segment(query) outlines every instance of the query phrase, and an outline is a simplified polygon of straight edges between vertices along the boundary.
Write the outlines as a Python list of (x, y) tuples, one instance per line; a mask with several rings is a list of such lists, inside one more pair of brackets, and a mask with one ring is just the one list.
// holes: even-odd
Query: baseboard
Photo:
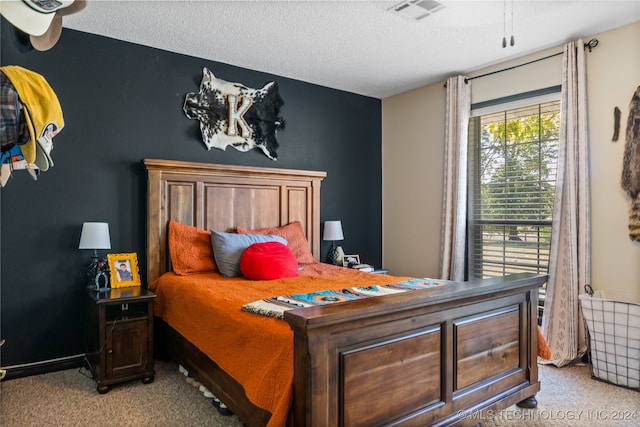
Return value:
[(12, 379), (63, 370), (82, 367), (85, 355), (83, 354), (65, 357), (43, 361), (17, 365), (2, 367), (2, 370), (6, 371), (5, 381)]

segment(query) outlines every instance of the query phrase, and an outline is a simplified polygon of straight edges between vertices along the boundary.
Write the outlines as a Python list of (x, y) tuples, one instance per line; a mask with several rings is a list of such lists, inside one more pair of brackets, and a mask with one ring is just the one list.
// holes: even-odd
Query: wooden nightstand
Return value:
[(112, 289), (100, 292), (93, 291), (88, 293), (87, 308), (87, 328), (85, 332), (87, 341), (87, 352), (86, 357), (100, 393), (108, 392), (112, 384), (141, 378), (143, 383), (151, 383), (154, 379), (153, 336), (153, 299), (156, 295), (146, 289), (138, 287)]

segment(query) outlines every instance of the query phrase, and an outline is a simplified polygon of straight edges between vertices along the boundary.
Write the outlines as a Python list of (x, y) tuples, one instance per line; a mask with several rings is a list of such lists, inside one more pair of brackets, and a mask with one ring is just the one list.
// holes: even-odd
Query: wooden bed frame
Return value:
[[(287, 312), (284, 317), (294, 332), (294, 403), (289, 421), (296, 426), (454, 425), (472, 425), (482, 421), (485, 411), (499, 410), (523, 401), (535, 406), (535, 394), (540, 388), (537, 367), (537, 289), (547, 280), (545, 275), (519, 274), (503, 278), (464, 282), (448, 286)], [(144, 164), (148, 173), (147, 280), (151, 282), (170, 269), (167, 247), (167, 224), (170, 219), (205, 229), (228, 231), (236, 227), (255, 228), (280, 226), (296, 220), (301, 221), (315, 258), (320, 260), (320, 184), (326, 173), (318, 172), (145, 159)], [(172, 328), (157, 319), (157, 329), (171, 358), (181, 364), (230, 408), (247, 427), (264, 426), (271, 415), (248, 400), (241, 385)]]

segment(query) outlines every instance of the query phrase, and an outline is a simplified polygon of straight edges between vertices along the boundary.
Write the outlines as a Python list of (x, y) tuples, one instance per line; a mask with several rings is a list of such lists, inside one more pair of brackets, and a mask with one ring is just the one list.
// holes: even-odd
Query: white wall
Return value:
[[(383, 99), (383, 264), (392, 274), (434, 277), (438, 275), (444, 150), (444, 115), (445, 93), (442, 82)], [(592, 36), (599, 40), (599, 46), (587, 53), (589, 128), (591, 143), (592, 240), (592, 284), (593, 288), (635, 293), (640, 293), (640, 244), (629, 241), (627, 233), (627, 212), (629, 203), (620, 187), (625, 130), (629, 102), (640, 81), (640, 22), (623, 28)], [(472, 103), (561, 84), (561, 55), (502, 73), (472, 80)], [(562, 45), (529, 56), (470, 73), (470, 77), (524, 63), (562, 51)], [(610, 142), (613, 131), (613, 109), (616, 105), (622, 110), (621, 139), (617, 142)]]

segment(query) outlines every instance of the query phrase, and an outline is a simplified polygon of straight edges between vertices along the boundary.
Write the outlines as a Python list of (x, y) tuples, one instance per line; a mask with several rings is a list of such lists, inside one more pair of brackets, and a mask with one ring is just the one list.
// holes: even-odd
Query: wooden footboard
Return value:
[(340, 304), (289, 311), (284, 315), (295, 335), (294, 416), (296, 426), (333, 426), (426, 425), (477, 424), (481, 411), (502, 409), (534, 395), (540, 388), (537, 370), (537, 292), (548, 276), (529, 274), (518, 274), (503, 278), (466, 282), (449, 286)]

